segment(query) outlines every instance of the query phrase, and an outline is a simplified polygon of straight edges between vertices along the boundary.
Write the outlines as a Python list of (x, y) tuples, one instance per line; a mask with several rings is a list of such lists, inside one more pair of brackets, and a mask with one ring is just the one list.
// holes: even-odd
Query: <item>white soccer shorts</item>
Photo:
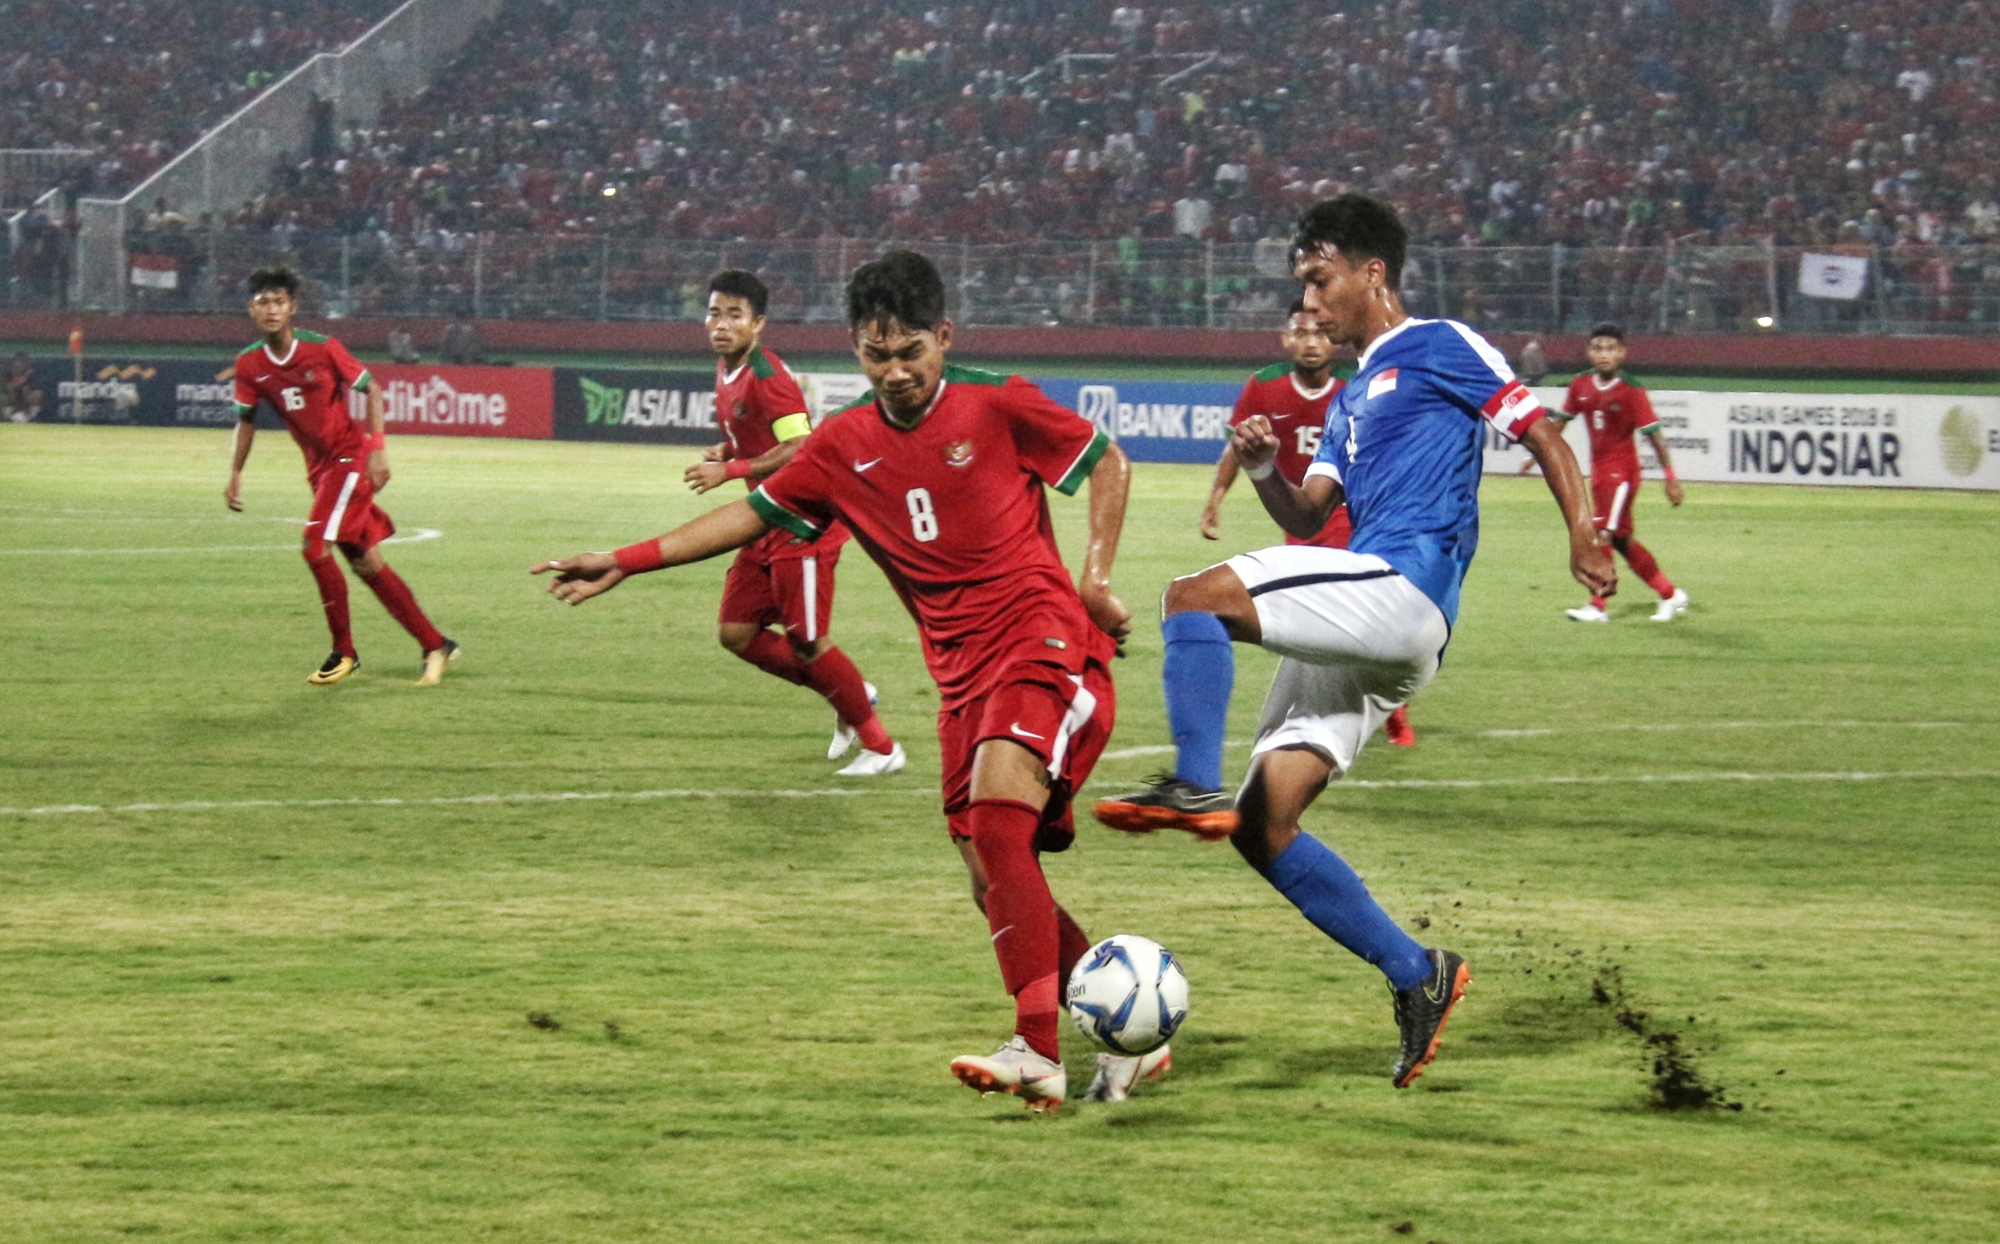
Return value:
[(1368, 738), (1435, 673), (1450, 632), (1445, 617), (1430, 599), (1378, 556), (1300, 545), (1273, 547), (1233, 557), (1225, 563), (1243, 583), (1255, 603), (1265, 648), (1284, 657), (1268, 695), (1252, 755), (1303, 745), (1323, 755), (1340, 775), (1350, 768)]

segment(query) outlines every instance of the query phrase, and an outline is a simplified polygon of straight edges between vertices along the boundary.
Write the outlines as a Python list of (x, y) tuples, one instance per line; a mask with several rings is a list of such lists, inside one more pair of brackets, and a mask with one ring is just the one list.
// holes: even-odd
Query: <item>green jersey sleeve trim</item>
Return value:
[(236, 417), (240, 420), (247, 420), (254, 417), (255, 405), (233, 402)]
[(944, 378), (951, 383), (958, 384), (992, 386), (1003, 386), (1009, 378), (999, 373), (984, 369), (948, 363), (944, 369)]
[(1097, 429), (1092, 439), (1055, 486), (1056, 490), (1065, 495), (1074, 495), (1084, 480), (1089, 477), (1111, 443), (1109, 436), (1101, 429)]
[(804, 540), (815, 540), (822, 534), (822, 530), (803, 517), (787, 509), (770, 498), (761, 487), (750, 493), (748, 499), (752, 508), (764, 522), (772, 526), (781, 528)]
[(809, 434), (811, 430), (810, 418), (804, 411), (780, 417), (771, 424), (771, 430), (776, 440), (782, 443), (800, 438)]
[(355, 392), (365, 392), (373, 385), (374, 381), (370, 370), (364, 369), (351, 386)]
[(1292, 363), (1274, 363), (1255, 373), (1253, 379), (1262, 382), (1268, 382), (1283, 378), (1292, 370)]
[(756, 345), (750, 350), (748, 360), (753, 376), (759, 379), (767, 379), (775, 375), (775, 367), (760, 345)]

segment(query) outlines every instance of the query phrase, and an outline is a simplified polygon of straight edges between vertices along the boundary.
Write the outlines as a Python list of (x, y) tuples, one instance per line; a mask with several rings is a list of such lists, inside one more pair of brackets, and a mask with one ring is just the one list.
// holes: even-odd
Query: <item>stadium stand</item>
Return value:
[[(1607, 315), (1663, 330), (1741, 329), (1782, 311), (1790, 327), (1958, 329), (2000, 320), (2000, 112), (1994, 5), (1893, 0), (1499, 0), (1409, 0), (1345, 7), (1309, 0), (1167, 6), (1010, 0), (990, 7), (911, 0), (751, 0), (721, 7), (670, 0), (511, 0), (425, 92), (388, 103), (369, 127), (330, 118), (311, 149), (280, 161), (268, 189), (198, 241), (166, 204), (131, 225), (130, 247), (185, 274), (172, 290), (129, 290), (131, 309), (215, 309), (240, 271), (276, 253), (342, 280), (327, 309), (347, 314), (681, 317), (707, 268), (726, 259), (771, 272), (778, 315), (826, 318), (853, 248), (896, 238), (957, 245), (955, 293), (991, 323), (1260, 324), (1283, 299), (1282, 235), (1306, 202), (1347, 188), (1369, 189), (1396, 201), (1431, 258), (1405, 276), (1415, 305), (1489, 327), (1573, 328)], [(1884, 277), (1866, 306), (1790, 299), (1800, 249), (1871, 255)], [(375, 11), (357, 0), (322, 0), (282, 22), (298, 57)], [(241, 90), (218, 71), (206, 88), (168, 91), (158, 130), (188, 135)], [(247, 56), (241, 35), (208, 50), (235, 75)], [(106, 152), (115, 172), (160, 157)], [(237, 5), (180, 3), (173, 10), (237, 13)]]
[(128, 189), (312, 53), (338, 48), (358, 36), (393, 7), (392, 0), (295, 0), (282, 6), (237, 0), (170, 0), (161, 4), (125, 0), (17, 0), (0, 10), (0, 148), (20, 150), (82, 148), (93, 155), (64, 180), (70, 193), (118, 193)]

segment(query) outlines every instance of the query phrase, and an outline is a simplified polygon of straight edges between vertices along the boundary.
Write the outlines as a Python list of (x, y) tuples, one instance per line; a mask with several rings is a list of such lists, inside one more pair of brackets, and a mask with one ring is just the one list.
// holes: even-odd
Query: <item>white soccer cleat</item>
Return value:
[(1164, 1046), (1142, 1056), (1124, 1056), (1107, 1053), (1098, 1053), (1096, 1074), (1085, 1094), (1085, 1100), (1096, 1102), (1117, 1102), (1126, 1100), (1138, 1082), (1161, 1079), (1172, 1067), (1170, 1046)]
[(906, 754), (900, 743), (895, 743), (887, 754), (864, 749), (856, 759), (837, 772), (836, 776), (874, 776), (892, 774), (903, 769), (907, 763)]
[(1005, 1092), (1022, 1098), (1029, 1110), (1039, 1113), (1055, 1113), (1066, 1097), (1067, 1075), (1062, 1064), (1038, 1054), (1017, 1034), (990, 1057), (960, 1056), (951, 1062), (951, 1071), (962, 1083), (984, 1094)]
[(1689, 597), (1683, 589), (1676, 588), (1672, 595), (1661, 600), (1651, 616), (1651, 622), (1669, 622), (1686, 612), (1689, 606)]
[[(842, 759), (858, 740), (858, 732), (837, 717), (835, 728), (827, 754), (828, 761)], [(871, 708), (878, 704), (879, 700), (877, 689), (873, 684), (864, 682), (869, 704)]]
[(1590, 623), (1607, 623), (1611, 616), (1604, 610), (1594, 605), (1587, 604), (1583, 607), (1565, 610), (1566, 615), (1571, 621)]

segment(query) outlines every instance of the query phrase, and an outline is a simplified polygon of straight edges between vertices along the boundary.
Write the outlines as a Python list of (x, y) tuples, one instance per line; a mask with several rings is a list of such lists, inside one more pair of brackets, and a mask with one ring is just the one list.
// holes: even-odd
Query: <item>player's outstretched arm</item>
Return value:
[(365, 391), (368, 431), (366, 435), (367, 450), (365, 465), (371, 484), (378, 492), (386, 487), (392, 475), (386, 458), (385, 436), (386, 404), (379, 383), (372, 381)]
[(771, 529), (745, 499), (717, 508), (661, 536), (614, 552), (592, 552), (546, 561), (530, 568), (530, 574), (556, 573), (548, 591), (573, 606), (609, 590), (630, 575), (694, 562), (747, 545)]
[(1199, 519), (1199, 530), (1207, 540), (1218, 540), (1220, 536), (1220, 508), (1238, 473), (1237, 459), (1232, 447), (1226, 445), (1217, 462), (1215, 475), (1210, 494)]
[(1130, 464), (1116, 444), (1107, 447), (1089, 477), (1088, 543), (1078, 586), (1079, 595), (1094, 624), (1121, 642), (1131, 631), (1131, 613), (1111, 590), (1110, 579), (1121, 535), (1129, 489)]
[(1600, 543), (1592, 521), (1592, 512), (1581, 470), (1567, 443), (1562, 439), (1561, 426), (1551, 419), (1541, 418), (1530, 425), (1520, 441), (1540, 466), (1550, 489), (1559, 504), (1569, 534), (1571, 549), (1570, 566), (1573, 577), (1597, 596), (1610, 596), (1616, 592), (1616, 574), (1609, 550)]
[(224, 498), (226, 506), (232, 511), (241, 512), (244, 508), (240, 498), (241, 476), (252, 446), (256, 430), (253, 412), (250, 418), (240, 418), (236, 427), (233, 443), (231, 474), (225, 489)]
[(1242, 470), (1252, 481), (1269, 515), (1288, 533), (1306, 540), (1320, 532), (1343, 499), (1343, 489), (1329, 475), (1309, 475), (1302, 486), (1294, 486), (1276, 470), (1274, 459), (1280, 445), (1268, 419), (1256, 414), (1238, 426), (1232, 438), (1230, 450)]

